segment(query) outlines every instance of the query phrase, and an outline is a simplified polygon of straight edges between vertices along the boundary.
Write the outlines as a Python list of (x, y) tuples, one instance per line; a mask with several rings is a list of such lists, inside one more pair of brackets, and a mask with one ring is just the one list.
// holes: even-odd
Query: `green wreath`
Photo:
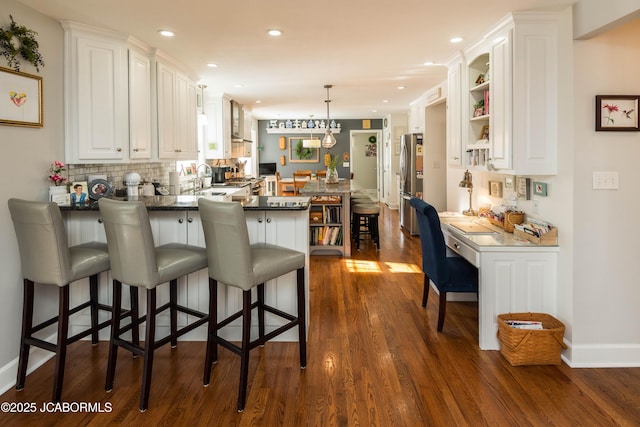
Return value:
[[(20, 62), (17, 57), (18, 53), (24, 59), (35, 66), (36, 70), (39, 71), (39, 66), (44, 66), (44, 62), (42, 56), (38, 50), (39, 45), (35, 37), (38, 33), (23, 26), (16, 23), (10, 14), (11, 23), (8, 29), (4, 28), (0, 28), (0, 52), (6, 59), (9, 67), (13, 68), (17, 71), (20, 71)], [(14, 43), (14, 38), (17, 42), (17, 47)]]
[(295, 151), (299, 159), (306, 160), (311, 159), (311, 158), (313, 154), (313, 149), (311, 148), (307, 148), (303, 147), (303, 139), (299, 139), (295, 149)]

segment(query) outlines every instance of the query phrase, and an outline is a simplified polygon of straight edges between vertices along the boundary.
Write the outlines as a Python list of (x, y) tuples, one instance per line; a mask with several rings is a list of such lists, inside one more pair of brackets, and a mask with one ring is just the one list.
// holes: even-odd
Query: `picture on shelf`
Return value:
[(479, 140), (489, 140), (489, 125), (484, 125), (481, 130), (479, 137)]

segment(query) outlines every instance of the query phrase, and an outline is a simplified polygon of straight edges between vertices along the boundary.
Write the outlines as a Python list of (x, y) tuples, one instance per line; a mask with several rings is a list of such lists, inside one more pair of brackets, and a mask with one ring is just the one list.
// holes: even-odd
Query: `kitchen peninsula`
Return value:
[[(310, 213), (317, 213), (318, 221), (310, 221), (310, 252), (323, 253), (336, 251), (348, 258), (351, 254), (350, 211), (350, 201), (351, 185), (350, 180), (340, 179), (338, 183), (327, 184), (324, 179), (310, 180), (300, 191), (302, 195), (310, 197), (311, 204)], [(320, 240), (315, 237), (319, 235), (325, 235), (330, 232), (336, 236)]]
[[(260, 196), (232, 197), (232, 201), (240, 202), (244, 208), (251, 244), (261, 242), (279, 245), (305, 253), (306, 257), (305, 269), (307, 328), (309, 323), (309, 246), (308, 237), (310, 201), (308, 197), (272, 197)], [(205, 197), (217, 200), (224, 200), (223, 196), (156, 196), (132, 198), (144, 202), (148, 210), (155, 244), (159, 245), (174, 242), (206, 247), (197, 202), (199, 197)], [(81, 206), (60, 206), (69, 236), (69, 244), (73, 245), (91, 241), (107, 242), (97, 202)], [(204, 269), (185, 277), (178, 288), (178, 303), (208, 313), (208, 270)], [(277, 278), (266, 289), (266, 301), (271, 305), (288, 313), (296, 313), (296, 271)], [(221, 320), (242, 308), (241, 290), (219, 284), (218, 299), (218, 315)], [(99, 299), (103, 301), (111, 301), (111, 278), (108, 272), (100, 276)], [(241, 340), (241, 324), (237, 320), (220, 332), (228, 340)], [(73, 318), (70, 323), (73, 329), (90, 324), (89, 314), (83, 312)], [(206, 328), (199, 328), (184, 336), (184, 340), (206, 341)], [(160, 334), (168, 334), (169, 322), (168, 313), (158, 316), (157, 326)], [(285, 322), (273, 316), (266, 316), (266, 328), (268, 332), (281, 326)], [(281, 341), (297, 341), (297, 332), (293, 329), (276, 338)], [(158, 292), (159, 304), (168, 300), (168, 288), (162, 287)], [(181, 314), (177, 320), (182, 327), (197, 319)], [(81, 299), (76, 292), (80, 292), (79, 287), (71, 287), (71, 299)], [(101, 321), (108, 318), (108, 313), (102, 313)], [(106, 333), (99, 337), (103, 340), (109, 339)], [(141, 313), (146, 309), (142, 305)]]

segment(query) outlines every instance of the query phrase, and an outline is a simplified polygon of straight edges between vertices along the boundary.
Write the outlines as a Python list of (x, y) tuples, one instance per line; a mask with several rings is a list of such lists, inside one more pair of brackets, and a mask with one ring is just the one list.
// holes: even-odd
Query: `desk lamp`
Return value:
[(472, 190), (473, 192), (472, 175), (467, 169), (464, 174), (463, 180), (459, 182), (459, 187), (467, 188), (469, 193), (469, 209), (462, 211), (463, 215), (471, 216), (475, 216), (476, 212), (472, 208)]

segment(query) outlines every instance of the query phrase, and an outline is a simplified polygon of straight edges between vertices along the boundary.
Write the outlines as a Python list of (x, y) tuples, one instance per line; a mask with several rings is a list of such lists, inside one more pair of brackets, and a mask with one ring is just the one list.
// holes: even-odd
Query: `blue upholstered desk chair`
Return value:
[[(98, 330), (109, 325), (109, 321), (98, 324), (98, 309), (110, 311), (111, 307), (98, 303), (98, 274), (110, 269), (109, 257), (106, 244), (94, 242), (69, 247), (63, 219), (57, 204), (53, 203), (21, 200), (12, 198), (7, 202), (13, 222), (20, 254), (24, 289), (23, 316), (16, 389), (21, 390), (25, 383), (30, 347), (35, 346), (56, 353), (55, 369), (52, 402), (60, 402), (62, 389), (67, 345), (91, 334), (93, 344), (98, 344)], [(33, 326), (34, 298), (34, 283), (59, 287), (58, 316)], [(70, 283), (89, 277), (89, 300), (70, 310), (69, 287)], [(69, 316), (89, 306), (91, 313), (91, 323), (90, 327), (72, 337), (68, 336)], [(57, 343), (50, 343), (34, 337), (33, 334), (57, 322)]]
[[(177, 284), (179, 278), (207, 267), (206, 249), (186, 244), (171, 243), (155, 247), (147, 210), (143, 202), (126, 202), (101, 198), (98, 202), (105, 229), (113, 279), (113, 308), (110, 343), (105, 389), (109, 392), (113, 389), (118, 346), (143, 356), (143, 369), (139, 408), (142, 413), (148, 408), (154, 353), (156, 349), (170, 342), (173, 348), (177, 345), (177, 338), (210, 321), (209, 315), (177, 304)], [(123, 283), (132, 288), (141, 288), (146, 290), (147, 314), (124, 327), (120, 326), (121, 296)], [(166, 309), (170, 310), (170, 334), (157, 341), (155, 335), (156, 315)], [(146, 332), (144, 349), (138, 344), (125, 339), (122, 334), (146, 321)], [(158, 285), (169, 282), (170, 297), (168, 302), (158, 308), (156, 300), (156, 289)], [(199, 319), (178, 330), (177, 323), (177, 312), (186, 313)]]
[(439, 217), (434, 207), (418, 198), (411, 198), (410, 204), (416, 211), (421, 243), (424, 280), (422, 306), (426, 308), (431, 280), (439, 291), (439, 313), (437, 331), (442, 332), (446, 311), (446, 294), (450, 292), (478, 292), (478, 269), (459, 256), (447, 257), (446, 248)]
[[(305, 253), (265, 243), (250, 244), (247, 226), (243, 208), (239, 203), (217, 202), (201, 198), (198, 202), (206, 242), (211, 292), (216, 296), (217, 282), (243, 290), (243, 308), (215, 325), (209, 324), (207, 347), (203, 382), (206, 387), (210, 383), (211, 364), (217, 361), (217, 348), (218, 344), (241, 356), (241, 367), (237, 405), (237, 411), (242, 412), (245, 406), (248, 375), (249, 354), (250, 350), (298, 325), (299, 351), (301, 369), (306, 367), (305, 267)], [(297, 278), (297, 316), (285, 313), (265, 303), (265, 282), (296, 270)], [(242, 316), (242, 339), (240, 347), (218, 336), (216, 331)], [(288, 320), (286, 324), (265, 335), (264, 311)], [(252, 341), (250, 336), (251, 324), (251, 312), (253, 308), (258, 308), (258, 337)], [(217, 302), (215, 297), (210, 308), (210, 316), (217, 320)], [(252, 303), (251, 289), (257, 288), (257, 302)]]

